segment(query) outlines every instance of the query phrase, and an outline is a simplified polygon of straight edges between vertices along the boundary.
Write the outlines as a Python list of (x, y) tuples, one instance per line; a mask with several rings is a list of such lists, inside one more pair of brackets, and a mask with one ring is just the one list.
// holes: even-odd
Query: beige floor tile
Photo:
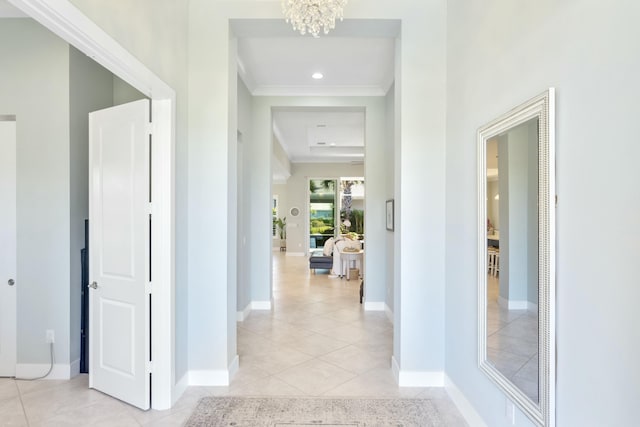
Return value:
[(51, 413), (39, 413), (40, 416), (35, 420), (32, 416), (28, 409), (27, 411), (28, 419), (30, 426), (109, 426), (120, 427), (139, 426), (139, 424), (133, 416), (129, 413), (127, 405), (115, 399), (105, 397), (88, 405), (73, 406), (73, 403), (67, 403), (63, 406), (59, 406)]
[(361, 348), (351, 345), (321, 356), (320, 359), (333, 364), (346, 370), (359, 375), (376, 368), (385, 368), (390, 369), (390, 357), (385, 353), (364, 353)]
[(366, 331), (365, 327), (359, 323), (349, 323), (335, 329), (323, 331), (321, 334), (349, 343), (354, 343), (359, 342), (365, 339)]
[(313, 358), (313, 356), (285, 346), (280, 346), (273, 350), (260, 353), (244, 355), (240, 355), (240, 366), (250, 366), (267, 372), (270, 374), (274, 374), (309, 360)]
[(421, 388), (416, 388), (398, 387), (390, 369), (386, 368), (373, 369), (358, 376), (349, 381), (329, 390), (324, 394), (327, 396), (342, 396), (383, 397), (415, 397), (425, 389)]
[(310, 361), (294, 367), (280, 373), (276, 377), (301, 390), (306, 394), (312, 396), (319, 396), (345, 382), (355, 377), (355, 374), (329, 363), (316, 359)]
[(311, 318), (291, 323), (300, 328), (319, 333), (336, 329), (344, 325), (344, 322), (340, 322), (336, 320), (322, 316), (317, 316)]
[[(393, 327), (383, 312), (364, 312), (358, 300), (359, 282), (328, 278), (326, 274), (309, 274), (308, 259), (277, 254), (274, 258), (274, 309), (269, 311), (252, 311), (244, 322), (238, 322), (237, 339), (240, 368), (228, 387), (189, 387), (172, 408), (165, 411), (142, 411), (88, 388), (88, 375), (80, 375), (69, 381), (19, 381), (0, 379), (0, 424), (32, 426), (72, 426), (76, 425), (119, 426), (182, 426), (203, 396), (241, 395), (246, 396), (322, 396), (417, 397), (431, 399), (448, 426), (465, 425), (459, 413), (442, 388), (398, 388), (390, 368), (393, 340)], [(523, 319), (511, 329), (517, 334), (517, 328), (530, 328), (532, 323), (523, 313), (506, 313), (497, 309), (492, 318), (505, 323)], [(532, 369), (528, 366), (518, 371), (523, 382)]]
[(301, 337), (284, 343), (289, 347), (312, 356), (317, 357), (347, 346), (346, 342), (329, 337), (325, 335), (315, 333), (309, 336)]
[(236, 386), (233, 383), (230, 388), (229, 395), (256, 396), (299, 396), (304, 394), (303, 391), (275, 376), (271, 376), (265, 378), (259, 379), (248, 384)]
[(0, 378), (0, 401), (3, 400), (13, 398), (19, 396), (19, 391), (15, 381), (11, 379)]
[(19, 396), (0, 399), (0, 425), (7, 426), (27, 426), (27, 420)]
[(164, 417), (147, 422), (141, 425), (147, 427), (179, 427), (184, 425), (189, 418), (193, 410), (194, 409), (189, 409), (173, 413)]

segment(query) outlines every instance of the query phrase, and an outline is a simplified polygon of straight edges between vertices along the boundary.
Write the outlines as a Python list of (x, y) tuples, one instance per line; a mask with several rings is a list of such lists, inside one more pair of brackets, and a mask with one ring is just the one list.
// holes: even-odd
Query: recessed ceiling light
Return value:
[(324, 77), (322, 73), (318, 72), (316, 72), (312, 74), (312, 78), (318, 80), (323, 78)]
[(336, 143), (330, 143), (330, 146), (336, 146)]

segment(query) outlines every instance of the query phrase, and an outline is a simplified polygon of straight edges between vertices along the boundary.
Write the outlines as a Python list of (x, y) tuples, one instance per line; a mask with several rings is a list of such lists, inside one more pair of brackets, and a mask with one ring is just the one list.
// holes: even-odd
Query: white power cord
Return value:
[(50, 367), (46, 374), (42, 376), (37, 377), (33, 378), (21, 378), (15, 377), (15, 380), (28, 381), (32, 381), (47, 378), (45, 377), (49, 376), (53, 369), (54, 363), (54, 356), (53, 343), (50, 343)]

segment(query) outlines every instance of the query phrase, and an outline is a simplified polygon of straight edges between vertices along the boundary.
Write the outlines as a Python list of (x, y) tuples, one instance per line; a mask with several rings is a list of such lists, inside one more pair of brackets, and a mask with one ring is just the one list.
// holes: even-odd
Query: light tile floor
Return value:
[(274, 311), (254, 311), (244, 322), (238, 323), (238, 349), (240, 368), (229, 387), (190, 387), (172, 409), (165, 411), (141, 411), (89, 388), (87, 375), (81, 375), (69, 381), (41, 381), (29, 382), (0, 379), (0, 425), (25, 426), (180, 426), (187, 420), (200, 397), (208, 395), (274, 396), (335, 396), (431, 398), (447, 426), (466, 426), (464, 419), (442, 388), (401, 388), (396, 385), (390, 367), (393, 330), (384, 313), (364, 312), (359, 302), (359, 281), (331, 279), (320, 271), (316, 275), (309, 273), (307, 257), (288, 257), (280, 253), (274, 253)]
[(492, 364), (535, 402), (538, 402), (538, 313), (525, 310), (510, 310), (499, 305), (498, 301), (499, 289), (499, 278), (488, 274), (487, 329), (487, 357)]

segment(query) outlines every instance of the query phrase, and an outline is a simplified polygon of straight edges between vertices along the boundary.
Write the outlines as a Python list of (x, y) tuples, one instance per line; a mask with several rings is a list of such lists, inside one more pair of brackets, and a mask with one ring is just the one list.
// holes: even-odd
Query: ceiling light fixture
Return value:
[(312, 74), (312, 78), (318, 80), (323, 78), (324, 77), (322, 73), (318, 72), (316, 72)]
[(336, 17), (343, 21), (343, 9), (348, 0), (282, 0), (282, 8), (287, 23), (291, 22), (294, 30), (299, 31), (302, 36), (308, 32), (315, 38), (319, 37), (321, 28), (326, 36), (331, 29), (335, 28)]

